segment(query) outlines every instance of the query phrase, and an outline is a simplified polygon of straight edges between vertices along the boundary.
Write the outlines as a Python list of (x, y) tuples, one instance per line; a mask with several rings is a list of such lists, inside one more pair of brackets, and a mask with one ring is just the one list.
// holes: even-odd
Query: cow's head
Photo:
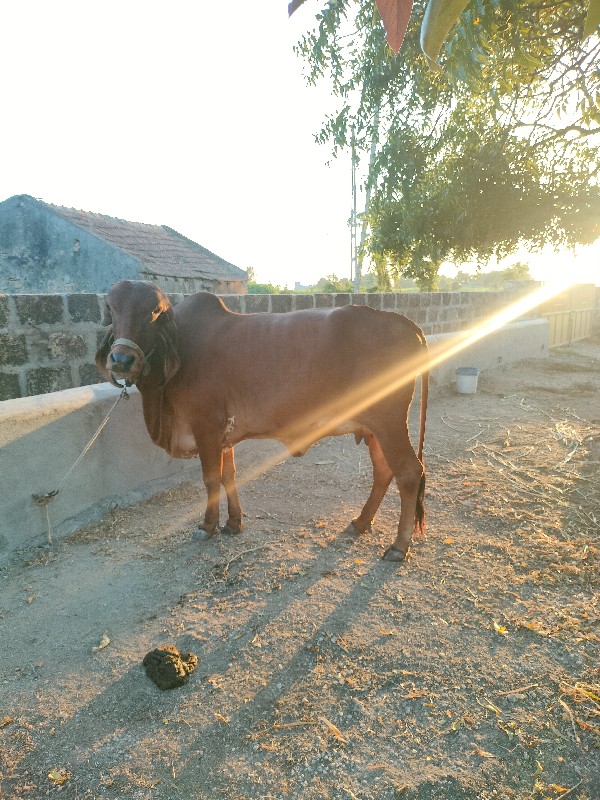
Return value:
[(119, 387), (118, 381), (124, 381), (128, 384), (136, 383), (140, 377), (151, 374), (155, 386), (161, 386), (167, 383), (179, 369), (180, 363), (176, 348), (176, 330), (172, 305), (159, 287), (149, 282), (123, 280), (112, 287), (107, 296), (103, 324), (111, 326), (96, 355), (96, 364), (102, 376)]

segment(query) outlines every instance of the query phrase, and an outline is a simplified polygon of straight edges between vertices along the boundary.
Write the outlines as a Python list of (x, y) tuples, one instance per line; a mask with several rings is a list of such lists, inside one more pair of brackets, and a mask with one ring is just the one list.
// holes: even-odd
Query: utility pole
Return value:
[(351, 245), (352, 259), (352, 270), (354, 289), (354, 293), (359, 293), (362, 274), (362, 267), (364, 259), (364, 248), (368, 226), (368, 217), (371, 195), (370, 175), (375, 160), (378, 137), (379, 119), (379, 108), (377, 108), (374, 115), (367, 181), (365, 201), (365, 207), (362, 219), (360, 241), (357, 247), (357, 201), (356, 178), (356, 149), (354, 129), (352, 131), (352, 191), (353, 201)]
[(351, 170), (352, 192), (351, 232), (351, 277), (353, 281), (354, 289), (354, 293), (358, 293), (360, 288), (360, 276), (358, 272), (357, 231), (357, 198), (356, 175), (356, 151), (355, 132), (353, 126), (351, 140)]

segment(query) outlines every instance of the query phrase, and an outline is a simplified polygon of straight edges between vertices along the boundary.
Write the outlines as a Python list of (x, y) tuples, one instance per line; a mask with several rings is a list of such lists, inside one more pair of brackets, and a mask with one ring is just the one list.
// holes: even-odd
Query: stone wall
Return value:
[(0, 295), (0, 400), (43, 394), (54, 391), (96, 383), (100, 380), (94, 362), (94, 354), (98, 343), (104, 296), (95, 294), (47, 295)]
[[(95, 351), (105, 331), (100, 325), (104, 303), (104, 294), (18, 294), (0, 296), (0, 400), (7, 400), (93, 384), (101, 381), (94, 362)], [(238, 312), (287, 312), (298, 309), (342, 306), (352, 303), (404, 314), (419, 324), (427, 335), (448, 333), (462, 330), (513, 302), (519, 295), (511, 292), (494, 292), (484, 293), (456, 292), (452, 293), (316, 294), (274, 295), (222, 295), (222, 299), (231, 310)], [(184, 295), (175, 293), (169, 297), (175, 305), (183, 299)]]

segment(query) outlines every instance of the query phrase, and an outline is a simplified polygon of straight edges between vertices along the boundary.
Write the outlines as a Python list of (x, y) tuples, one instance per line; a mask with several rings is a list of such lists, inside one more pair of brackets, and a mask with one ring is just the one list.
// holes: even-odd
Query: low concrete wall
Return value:
[[(105, 383), (28, 398), (5, 401), (0, 405), (0, 559), (5, 558), (16, 548), (42, 544), (46, 541), (47, 527), (45, 509), (34, 502), (32, 494), (45, 494), (55, 489), (95, 432), (118, 396), (118, 390)], [(201, 486), (199, 460), (174, 460), (151, 442), (144, 425), (139, 392), (131, 390), (129, 398), (120, 400), (94, 446), (61, 487), (58, 494), (48, 506), (54, 537), (60, 537), (102, 516), (113, 504), (128, 505), (187, 478)], [(465, 334), (429, 336), (433, 359), (449, 351), (451, 355), (432, 370), (433, 381), (439, 384), (451, 384), (456, 366), (476, 366), (485, 370), (527, 358), (547, 356), (548, 321), (535, 319), (512, 323), (459, 351), (465, 343)], [(266, 442), (245, 442), (235, 451), (241, 475), (265, 454)]]
[[(32, 494), (43, 495), (58, 488), (62, 479), (96, 431), (119, 394), (117, 388), (106, 383), (0, 403), (0, 556), (18, 546), (45, 542), (47, 533), (45, 510), (34, 502)], [(115, 408), (108, 423), (91, 449), (61, 487), (58, 495), (47, 505), (55, 537), (63, 535), (102, 516), (114, 503), (121, 504), (134, 502), (193, 474), (198, 477), (198, 461), (174, 460), (152, 443), (146, 431), (141, 410), (141, 399), (137, 390), (132, 390), (128, 399), (122, 399)]]
[(492, 369), (530, 358), (548, 357), (549, 353), (548, 343), (549, 323), (547, 319), (535, 318), (513, 322), (480, 339), (476, 339), (476, 332), (469, 331), (462, 333), (442, 335), (432, 335), (427, 337), (430, 349), (431, 362), (435, 365), (431, 371), (433, 382), (440, 385), (452, 384), (455, 379), (455, 369), (459, 367), (477, 367), (482, 370)]

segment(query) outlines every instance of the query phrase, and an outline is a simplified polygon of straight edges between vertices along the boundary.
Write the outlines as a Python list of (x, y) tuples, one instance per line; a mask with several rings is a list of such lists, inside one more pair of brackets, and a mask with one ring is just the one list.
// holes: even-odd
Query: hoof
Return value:
[(361, 536), (365, 534), (369, 534), (372, 532), (372, 528), (370, 524), (362, 531), (356, 526), (353, 520), (347, 527), (343, 533), (349, 534), (355, 536)]
[(385, 551), (383, 558), (385, 560), (393, 562), (401, 562), (405, 560), (408, 551), (399, 550), (391, 546)]
[(237, 535), (241, 533), (243, 526), (233, 526), (228, 523), (221, 528), (221, 532), (227, 535)]
[(192, 541), (199, 542), (206, 541), (214, 537), (217, 532), (217, 530), (210, 532), (199, 526), (192, 534)]

